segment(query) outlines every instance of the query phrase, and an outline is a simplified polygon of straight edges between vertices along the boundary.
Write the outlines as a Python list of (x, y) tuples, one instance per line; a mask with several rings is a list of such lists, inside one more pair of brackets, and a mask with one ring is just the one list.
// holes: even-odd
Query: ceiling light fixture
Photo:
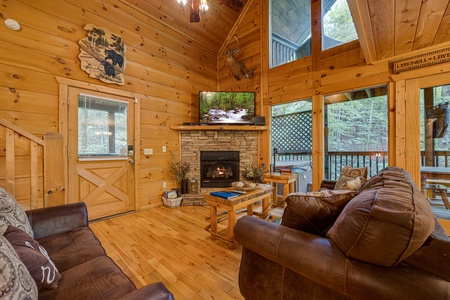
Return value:
[[(199, 22), (200, 20), (200, 14), (206, 14), (206, 13), (209, 8), (208, 3), (207, 5), (207, 0), (191, 0), (189, 5), (190, 7), (190, 21), (193, 22)], [(178, 4), (183, 8), (187, 5), (188, 1), (186, 0), (177, 0)]]
[(209, 7), (206, 0), (201, 0), (200, 3), (200, 7), (199, 5), (200, 11), (204, 14), (206, 14), (206, 12), (209, 8)]

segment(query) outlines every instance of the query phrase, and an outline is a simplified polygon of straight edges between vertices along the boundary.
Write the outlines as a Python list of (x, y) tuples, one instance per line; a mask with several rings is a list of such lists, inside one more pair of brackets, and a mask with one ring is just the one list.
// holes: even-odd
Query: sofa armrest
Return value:
[(336, 291), (344, 294), (346, 289), (346, 277), (342, 270), (346, 270), (347, 259), (343, 254), (329, 239), (317, 236), (276, 224), (248, 216), (244, 216), (238, 220), (234, 230), (236, 241), (246, 248), (258, 254), (282, 265), (308, 278), (331, 288)]
[(38, 239), (55, 234), (60, 233), (67, 232), (79, 227), (84, 227), (88, 226), (88, 217), (86, 204), (82, 202), (68, 204), (44, 208), (26, 211), (29, 220), (34, 233), (34, 238)]
[(320, 189), (324, 189), (324, 188), (326, 189), (333, 190), (335, 187), (337, 181), (333, 180), (324, 180), (326, 179), (322, 180), (320, 187)]
[(137, 300), (135, 299), (144, 300), (173, 300), (174, 298), (173, 296), (161, 282), (150, 284), (134, 291), (118, 299), (121, 300)]

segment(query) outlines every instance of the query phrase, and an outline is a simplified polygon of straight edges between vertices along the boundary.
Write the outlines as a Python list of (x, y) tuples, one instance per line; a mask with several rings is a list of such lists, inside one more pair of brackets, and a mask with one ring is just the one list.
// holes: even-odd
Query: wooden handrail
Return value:
[[(4, 177), (5, 181), (5, 190), (9, 193), (26, 209), (33, 209), (65, 203), (65, 188), (64, 184), (65, 180), (62, 165), (64, 163), (63, 154), (63, 138), (61, 134), (53, 132), (45, 134), (42, 140), (21, 128), (0, 117), (0, 129), (4, 129), (4, 134), (0, 134), (5, 141)], [(29, 178), (29, 203), (17, 198), (21, 191), (23, 192), (24, 178)], [(24, 174), (17, 175), (17, 170), (27, 170), (28, 172)], [(17, 193), (18, 182), (20, 182), (22, 190)], [(39, 166), (42, 166), (42, 173), (39, 173)]]
[(42, 146), (44, 146), (44, 141), (35, 136), (19, 127), (2, 118), (0, 118), (0, 125), (2, 125), (5, 127), (10, 129), (20, 135), (28, 139), (33, 141)]

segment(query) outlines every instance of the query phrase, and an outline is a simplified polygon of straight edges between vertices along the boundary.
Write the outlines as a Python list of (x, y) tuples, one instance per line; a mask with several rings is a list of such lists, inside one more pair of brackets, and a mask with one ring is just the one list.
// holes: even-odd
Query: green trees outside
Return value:
[[(323, 2), (324, 12), (325, 12), (322, 19), (323, 25), (323, 34), (324, 38), (327, 37), (340, 42), (340, 43), (344, 43), (349, 42), (358, 38), (354, 24), (349, 7), (346, 0), (329, 0)], [(327, 47), (323, 48), (327, 50)]]
[[(364, 99), (343, 102), (326, 105), (326, 122), (325, 126), (328, 131), (328, 151), (339, 152), (372, 151), (387, 151), (388, 141), (387, 96), (381, 96)], [(274, 117), (313, 110), (311, 100), (304, 100), (276, 106), (272, 107), (272, 117)], [(294, 128), (284, 128), (284, 130), (297, 130)]]
[(358, 100), (350, 101), (327, 105), (328, 149), (330, 151), (342, 151), (346, 152), (365, 151), (387, 151), (388, 143), (387, 96), (381, 96)]

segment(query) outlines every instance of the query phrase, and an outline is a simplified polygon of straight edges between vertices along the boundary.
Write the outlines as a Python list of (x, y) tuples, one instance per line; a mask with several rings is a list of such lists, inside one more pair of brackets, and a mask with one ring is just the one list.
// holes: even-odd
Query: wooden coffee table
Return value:
[[(236, 249), (236, 242), (234, 238), (234, 227), (236, 223), (236, 211), (245, 208), (247, 209), (247, 215), (253, 216), (253, 205), (254, 203), (262, 200), (262, 210), (260, 216), (264, 220), (269, 214), (269, 204), (270, 198), (273, 188), (271, 185), (259, 184), (258, 188), (252, 191), (247, 192), (247, 194), (231, 199), (226, 199), (210, 195), (210, 193), (205, 193), (205, 200), (210, 206), (210, 224), (205, 228), (211, 235), (211, 239), (219, 238), (228, 242), (229, 249)], [(227, 236), (225, 237), (217, 233), (218, 214), (217, 216), (218, 208), (224, 209), (228, 211), (228, 221)]]

